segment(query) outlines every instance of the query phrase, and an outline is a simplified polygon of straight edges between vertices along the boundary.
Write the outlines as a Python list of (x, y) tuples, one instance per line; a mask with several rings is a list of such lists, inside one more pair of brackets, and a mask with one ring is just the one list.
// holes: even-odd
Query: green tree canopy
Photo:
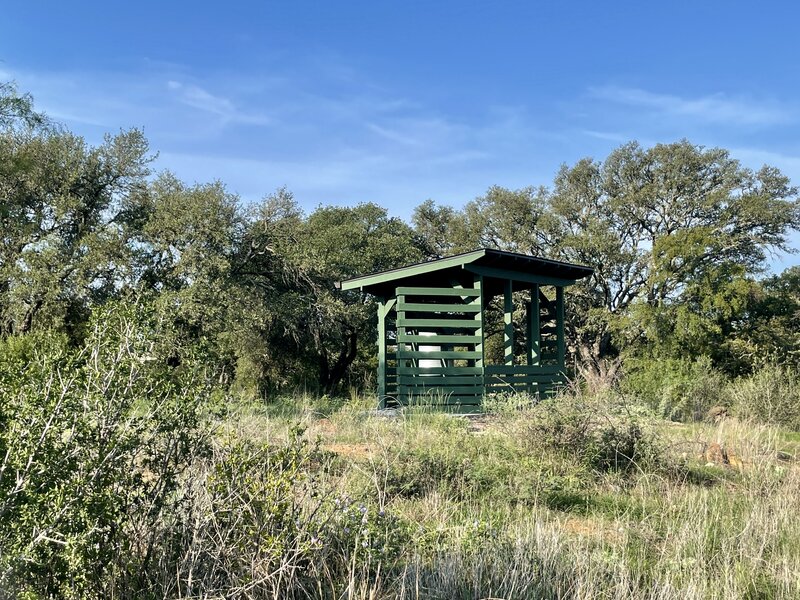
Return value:
[(715, 341), (731, 332), (725, 324), (746, 309), (753, 278), (763, 272), (768, 254), (777, 250), (790, 251), (787, 234), (800, 226), (800, 208), (795, 187), (775, 168), (766, 166), (757, 171), (742, 167), (725, 149), (700, 147), (685, 141), (644, 148), (634, 141), (615, 150), (603, 161), (584, 159), (559, 169), (552, 190), (510, 190), (494, 187), (459, 211), (426, 202), (416, 209), (413, 222), (427, 249), (435, 255), (485, 246), (555, 258), (590, 265), (596, 272), (570, 295), (573, 338), (586, 358), (612, 355), (620, 342), (656, 343), (668, 331), (682, 330), (690, 338), (715, 333)]
[[(83, 318), (92, 298), (106, 294), (115, 287), (126, 199), (145, 184), (149, 162), (147, 141), (139, 130), (129, 130), (107, 138), (99, 147), (89, 147), (82, 138), (56, 128), (32, 126), (22, 128), (9, 125), (0, 129), (0, 221), (3, 227), (0, 242), (0, 333), (28, 332), (35, 324), (73, 326)], [(30, 119), (25, 108), (12, 103), (12, 109), (24, 111), (20, 119)]]

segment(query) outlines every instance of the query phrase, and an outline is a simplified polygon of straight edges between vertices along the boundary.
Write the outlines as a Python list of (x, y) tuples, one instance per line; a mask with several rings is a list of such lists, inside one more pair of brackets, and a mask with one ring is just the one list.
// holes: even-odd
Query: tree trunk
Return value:
[(358, 335), (355, 328), (347, 327), (347, 332), (342, 347), (336, 360), (332, 366), (331, 366), (324, 350), (320, 354), (320, 381), (321, 387), (324, 393), (329, 395), (335, 392), (348, 369), (355, 359), (357, 355), (357, 349)]

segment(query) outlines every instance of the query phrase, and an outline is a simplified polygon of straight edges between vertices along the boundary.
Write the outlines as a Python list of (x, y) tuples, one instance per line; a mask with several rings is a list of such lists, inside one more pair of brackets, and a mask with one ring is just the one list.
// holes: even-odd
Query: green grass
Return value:
[[(283, 438), (292, 422), (303, 422), (308, 439), (318, 440), (331, 460), (324, 476), (330, 489), (363, 499), (398, 517), (406, 533), (400, 565), (376, 579), (351, 580), (340, 597), (435, 598), (736, 598), (800, 598), (800, 470), (794, 462), (778, 459), (778, 451), (796, 451), (800, 434), (730, 419), (716, 424), (698, 423), (687, 425), (640, 419), (650, 454), (632, 469), (596, 468), (586, 454), (532, 435), (571, 421), (543, 422), (540, 413), (520, 411), (474, 421), (427, 411), (411, 411), (390, 419), (369, 414), (363, 401), (337, 406), (306, 399), (289, 411), (249, 409), (238, 414), (236, 428), (260, 437)], [(731, 465), (709, 464), (701, 448), (718, 441), (734, 459)]]

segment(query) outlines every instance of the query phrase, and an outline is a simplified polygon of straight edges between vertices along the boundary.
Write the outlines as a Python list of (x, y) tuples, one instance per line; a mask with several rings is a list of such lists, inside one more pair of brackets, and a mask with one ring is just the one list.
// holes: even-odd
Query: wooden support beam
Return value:
[[(405, 353), (406, 355), (406, 343), (399, 341), (401, 337), (406, 335), (407, 331), (406, 327), (404, 323), (405, 319), (405, 311), (403, 307), (405, 297), (401, 294), (396, 294), (397, 308), (396, 330), (398, 339), (397, 346), (397, 368), (399, 374), (401, 368), (406, 366)], [(407, 397), (402, 394), (398, 384), (397, 395), (397, 401), (402, 405), (407, 403)]]
[(514, 365), (514, 337), (513, 314), (513, 291), (512, 286), (513, 282), (508, 278), (504, 283), (504, 363), (507, 365)]
[(398, 310), (397, 327), (406, 327), (425, 330), (427, 328), (444, 328), (463, 329), (470, 330), (479, 329), (481, 324), (480, 312), (476, 312), (474, 318), (448, 318), (444, 319), (436, 317), (430, 318), (411, 318), (401, 317)]
[(463, 268), (468, 271), (488, 277), (521, 282), (533, 283), (541, 285), (566, 286), (575, 285), (575, 280), (531, 274), (523, 272), (471, 264), (466, 264)]
[[(459, 351), (455, 350), (443, 351), (417, 350), (407, 350), (402, 354), (405, 358), (417, 361), (429, 359), (443, 359), (466, 360), (476, 360), (480, 358), (480, 351)], [(428, 340), (435, 340), (435, 337), (431, 336)]]
[(540, 288), (538, 294), (540, 306), (542, 308), (549, 312), (555, 312), (554, 302), (548, 298)]
[(484, 313), (485, 309), (484, 300), (483, 277), (480, 275), (475, 275), (474, 278), (473, 288), (478, 291), (477, 299), (479, 304), (480, 310), (474, 316), (474, 320), (476, 327), (474, 333), (481, 338), (475, 346), (475, 350), (480, 353), (480, 357), (473, 363), (482, 370), (485, 364), (484, 337)]
[(531, 299), (527, 306), (527, 364), (530, 366), (538, 365), (540, 361), (540, 349), (541, 337), (540, 316), (539, 293), (539, 286), (535, 285), (531, 292)]
[(386, 302), (382, 300), (378, 303), (377, 309), (378, 321), (378, 371), (377, 375), (379, 407), (382, 409), (386, 407), (386, 315)]
[(556, 287), (556, 323), (557, 345), (557, 355), (558, 363), (561, 368), (565, 368), (566, 354), (565, 327), (564, 287)]

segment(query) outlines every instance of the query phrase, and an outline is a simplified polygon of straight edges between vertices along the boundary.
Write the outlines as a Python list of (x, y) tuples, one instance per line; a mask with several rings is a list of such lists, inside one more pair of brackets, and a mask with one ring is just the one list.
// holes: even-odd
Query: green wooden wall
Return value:
[(514, 364), (513, 281), (504, 282), (503, 365), (486, 365), (484, 353), (484, 295), (484, 274), (475, 274), (472, 288), (456, 284), (439, 287), (397, 287), (393, 298), (383, 299), (378, 305), (378, 390), (381, 406), (423, 404), (461, 412), (479, 412), (485, 395), (506, 392), (525, 392), (541, 396), (552, 394), (564, 381), (565, 356), (564, 319), (564, 289), (559, 285), (550, 298), (536, 285), (532, 285), (530, 301), (526, 305), (525, 339), (526, 345), (525, 364)]

